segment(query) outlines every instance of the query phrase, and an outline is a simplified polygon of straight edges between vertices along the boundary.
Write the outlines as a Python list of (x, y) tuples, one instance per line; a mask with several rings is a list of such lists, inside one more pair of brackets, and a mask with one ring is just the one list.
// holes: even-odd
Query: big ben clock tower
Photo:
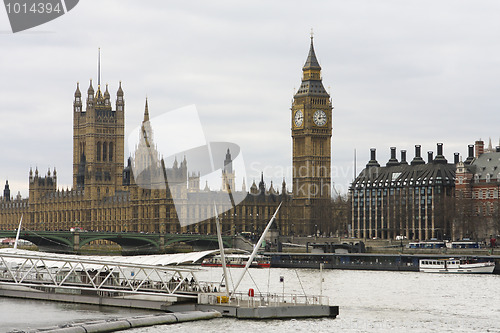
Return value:
[(306, 234), (325, 233), (329, 232), (329, 223), (331, 216), (330, 206), (331, 190), (331, 147), (332, 125), (332, 106), (330, 96), (323, 86), (321, 75), (321, 68), (315, 54), (313, 43), (313, 38), (311, 34), (311, 41), (309, 53), (303, 69), (303, 76), (301, 85), (294, 97), (291, 112), (293, 151), (293, 196), (294, 208), (293, 233), (302, 235)]

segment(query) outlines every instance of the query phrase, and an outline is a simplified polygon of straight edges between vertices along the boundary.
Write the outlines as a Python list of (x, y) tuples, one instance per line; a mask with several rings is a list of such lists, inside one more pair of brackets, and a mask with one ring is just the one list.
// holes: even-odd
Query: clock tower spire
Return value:
[(293, 198), (295, 210), (294, 232), (300, 234), (328, 233), (331, 216), (329, 206), (331, 195), (331, 147), (332, 125), (332, 105), (330, 96), (323, 86), (321, 74), (321, 67), (317, 59), (314, 48), (313, 37), (311, 33), (311, 41), (308, 56), (302, 69), (303, 75), (301, 84), (293, 99), (291, 111), (292, 124), (293, 158)]

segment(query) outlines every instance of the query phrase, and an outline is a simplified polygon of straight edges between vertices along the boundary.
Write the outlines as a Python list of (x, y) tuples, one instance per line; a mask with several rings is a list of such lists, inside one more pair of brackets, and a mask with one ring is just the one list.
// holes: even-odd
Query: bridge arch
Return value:
[(113, 234), (101, 233), (97, 234), (93, 233), (87, 235), (86, 233), (82, 234), (81, 232), (80, 236), (79, 247), (81, 248), (86, 245), (92, 242), (92, 241), (105, 240), (111, 241), (121, 246), (122, 250), (122, 254), (145, 254), (158, 253), (160, 250), (160, 245), (158, 241), (152, 238), (140, 237), (139, 235), (119, 234)]

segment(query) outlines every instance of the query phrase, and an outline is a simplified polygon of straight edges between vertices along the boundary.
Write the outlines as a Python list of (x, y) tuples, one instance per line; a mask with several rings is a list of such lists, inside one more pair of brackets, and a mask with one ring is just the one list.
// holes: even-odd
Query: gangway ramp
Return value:
[(196, 302), (199, 293), (210, 292), (214, 283), (200, 282), (197, 278), (196, 274), (200, 269), (192, 267), (164, 265), (156, 257), (156, 261), (148, 255), (148, 260), (154, 264), (140, 263), (141, 257), (120, 257), (120, 261), (112, 257), (100, 257), (96, 258), (29, 251), (15, 250), (7, 251), (0, 251), (0, 296), (20, 297), (105, 305), (161, 309), (172, 304), (182, 302)]

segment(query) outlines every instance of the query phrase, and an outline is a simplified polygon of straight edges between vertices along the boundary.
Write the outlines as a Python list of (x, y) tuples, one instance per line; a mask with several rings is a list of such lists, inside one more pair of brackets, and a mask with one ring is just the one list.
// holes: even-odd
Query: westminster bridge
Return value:
[[(72, 231), (43, 231), (21, 230), (19, 238), (33, 243), (42, 251), (65, 253), (73, 253), (78, 254), (83, 246), (94, 241), (105, 240), (113, 242), (121, 246), (122, 250), (122, 254), (142, 254), (165, 253), (173, 245), (177, 243), (182, 243), (187, 244), (199, 249), (214, 249), (218, 248), (217, 235), (185, 234), (138, 233), (130, 232), (102, 232)], [(0, 238), (16, 238), (17, 230), (10, 230), (8, 231), (0, 231)], [(223, 242), (225, 247), (233, 247), (235, 236), (222, 236)]]

